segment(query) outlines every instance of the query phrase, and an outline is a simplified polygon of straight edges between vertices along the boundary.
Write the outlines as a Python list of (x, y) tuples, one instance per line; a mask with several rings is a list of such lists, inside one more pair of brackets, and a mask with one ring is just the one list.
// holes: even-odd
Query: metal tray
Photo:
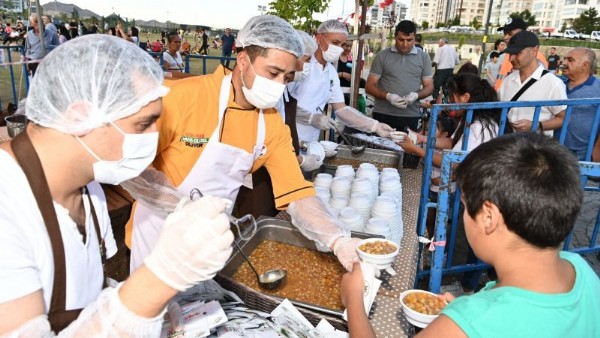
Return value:
[[(313, 250), (317, 250), (314, 242), (308, 239), (303, 235), (290, 223), (286, 221), (266, 217), (258, 219), (257, 226), (257, 232), (249, 241), (237, 240), (244, 253), (248, 256), (255, 250), (259, 243), (266, 240), (270, 240)], [(234, 274), (237, 270), (245, 261), (238, 251), (234, 250), (232, 255), (225, 266), (218, 274), (233, 279)], [(301, 302), (289, 299), (291, 302), (297, 306), (324, 313), (336, 316), (342, 316), (342, 311), (322, 307), (318, 305)], [(361, 238), (365, 238), (380, 237), (380, 236), (357, 232), (352, 232), (352, 237)], [(281, 300), (284, 299), (277, 296), (268, 294), (268, 296)]]
[(375, 163), (373, 164), (380, 163), (387, 166), (396, 168), (401, 174), (404, 153), (380, 149), (366, 148), (364, 152), (357, 154), (352, 153), (349, 146), (345, 145), (340, 145), (337, 149), (337, 154), (330, 158), (326, 158), (323, 165), (321, 167), (321, 172), (324, 172), (334, 174), (336, 169), (337, 165), (329, 164), (336, 159), (346, 159), (358, 161), (362, 163), (364, 162)]

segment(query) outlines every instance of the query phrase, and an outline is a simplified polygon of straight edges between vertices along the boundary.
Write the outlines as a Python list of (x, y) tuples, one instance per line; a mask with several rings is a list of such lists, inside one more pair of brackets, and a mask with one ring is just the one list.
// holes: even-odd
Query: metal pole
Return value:
[(489, 28), (489, 26), (493, 4), (493, 0), (489, 0), (488, 12), (484, 31), (484, 35), (482, 39), (482, 47), (481, 54), (478, 67), (479, 71), (479, 75), (481, 76), (482, 69), (486, 47), (487, 40)]
[(40, 5), (39, 0), (35, 0), (36, 6), (36, 10), (38, 21), (39, 37), (41, 46), (42, 58), (46, 55), (46, 48), (44, 36), (44, 25), (42, 21), (43, 10), (41, 6)]

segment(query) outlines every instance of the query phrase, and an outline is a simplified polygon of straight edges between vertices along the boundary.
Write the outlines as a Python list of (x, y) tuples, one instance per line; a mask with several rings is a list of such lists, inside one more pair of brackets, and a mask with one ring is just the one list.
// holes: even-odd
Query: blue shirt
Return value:
[(577, 254), (568, 252), (560, 252), (560, 257), (573, 265), (575, 272), (575, 282), (573, 287), (568, 293), (551, 294), (534, 292), (519, 288), (506, 286), (495, 288), (495, 282), (489, 282), (484, 289), (474, 295), (457, 298), (443, 309), (442, 314), (448, 316), (468, 336), (472, 338), (481, 337), (554, 337), (558, 338), (569, 337), (600, 337), (600, 279), (583, 258)]
[[(592, 130), (595, 113), (597, 109), (597, 105), (581, 105), (573, 107), (567, 129), (565, 144), (570, 150), (575, 151), (585, 150), (587, 148), (590, 135)], [(596, 98), (600, 98), (600, 80), (591, 75), (586, 82), (571, 89), (568, 87), (569, 79), (562, 79), (565, 83), (568, 99)], [(554, 135), (559, 136), (558, 132)]]
[(233, 47), (233, 44), (235, 40), (235, 38), (232, 33), (229, 36), (225, 34), (224, 33), (221, 37), (222, 43), (222, 50), (227, 50), (231, 51)]

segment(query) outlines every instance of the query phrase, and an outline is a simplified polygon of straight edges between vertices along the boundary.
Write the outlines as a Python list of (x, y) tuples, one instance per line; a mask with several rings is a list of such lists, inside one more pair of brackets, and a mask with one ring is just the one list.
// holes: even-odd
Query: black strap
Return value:
[[(531, 78), (516, 94), (512, 97), (510, 101), (512, 102), (516, 101), (536, 82), (537, 82), (537, 79)], [(549, 73), (549, 71), (544, 69), (541, 74), (540, 78)]]

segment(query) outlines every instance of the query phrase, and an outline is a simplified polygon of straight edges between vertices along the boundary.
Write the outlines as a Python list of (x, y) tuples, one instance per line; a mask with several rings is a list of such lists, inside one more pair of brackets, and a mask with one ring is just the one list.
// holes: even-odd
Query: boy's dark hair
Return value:
[(421, 43), (422, 41), (422, 34), (415, 34), (415, 40), (417, 43)]
[(557, 248), (572, 229), (581, 207), (583, 194), (576, 158), (569, 150), (554, 140), (535, 133), (514, 133), (496, 138), (475, 148), (457, 168), (457, 181), (462, 191), (465, 208), (471, 217), (475, 217), (486, 200), (496, 205), (503, 217), (507, 228), (529, 243), (540, 248)]
[(398, 32), (402, 32), (403, 34), (408, 35), (412, 33), (416, 33), (417, 29), (416, 25), (413, 21), (407, 20), (401, 20), (397, 25), (395, 29), (395, 35), (399, 34), (398, 33)]
[(492, 59), (498, 57), (499, 57), (499, 53), (495, 51), (492, 51), (490, 54), (490, 59)]

